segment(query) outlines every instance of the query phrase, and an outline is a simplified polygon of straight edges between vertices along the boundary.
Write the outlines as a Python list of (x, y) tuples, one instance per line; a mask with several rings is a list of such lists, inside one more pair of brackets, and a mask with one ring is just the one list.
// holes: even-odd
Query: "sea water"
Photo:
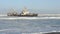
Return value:
[(48, 32), (59, 32), (60, 30), (60, 17), (12, 17), (4, 16), (0, 16), (0, 34), (42, 34)]

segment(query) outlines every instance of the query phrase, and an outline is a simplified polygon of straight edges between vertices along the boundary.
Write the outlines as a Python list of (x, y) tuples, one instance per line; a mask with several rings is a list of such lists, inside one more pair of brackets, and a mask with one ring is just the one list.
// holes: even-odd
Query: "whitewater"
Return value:
[(40, 17), (42, 16), (34, 17), (17, 17), (4, 15), (0, 15), (0, 34), (40, 34), (47, 33), (56, 32), (60, 32), (60, 17)]
[(0, 19), (60, 19), (60, 17), (46, 17), (48, 16), (44, 17), (39, 16), (37, 17), (20, 17), (10, 16), (4, 15), (0, 15)]
[(12, 16), (14, 17), (5, 15), (0, 15), (0, 19), (60, 19), (60, 17), (46, 17), (48, 16), (44, 17), (39, 16), (37, 17), (16, 17)]
[(5, 16), (0, 16), (1, 18), (0, 19), (13, 19), (11, 20), (16, 19), (60, 19), (60, 17), (9, 17), (7, 16), (3, 17)]

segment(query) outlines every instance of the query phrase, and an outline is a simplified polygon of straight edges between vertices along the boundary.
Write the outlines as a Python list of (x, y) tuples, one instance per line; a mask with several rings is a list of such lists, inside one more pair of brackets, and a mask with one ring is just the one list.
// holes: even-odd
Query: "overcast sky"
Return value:
[[(8, 11), (5, 11), (5, 9), (13, 8), (18, 9), (22, 9), (23, 7), (27, 7), (29, 9), (39, 10), (41, 11), (35, 11), (33, 12), (42, 13), (60, 13), (60, 0), (0, 0), (0, 13), (4, 13)], [(4, 10), (4, 11), (3, 12), (3, 10)]]

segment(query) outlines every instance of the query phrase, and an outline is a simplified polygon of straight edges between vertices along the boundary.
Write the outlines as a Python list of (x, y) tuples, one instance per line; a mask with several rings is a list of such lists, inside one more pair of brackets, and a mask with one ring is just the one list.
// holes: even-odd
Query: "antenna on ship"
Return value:
[(7, 14), (9, 15), (13, 14), (17, 15), (17, 13), (15, 9), (13, 8), (11, 8)]
[(25, 6), (23, 9), (23, 11), (28, 12), (28, 10)]

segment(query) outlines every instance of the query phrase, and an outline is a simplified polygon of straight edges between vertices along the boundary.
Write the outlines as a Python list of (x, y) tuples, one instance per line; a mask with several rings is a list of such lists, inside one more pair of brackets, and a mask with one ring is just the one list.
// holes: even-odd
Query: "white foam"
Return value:
[[(0, 31), (1, 32), (20, 32), (20, 29), (3, 29), (1, 30)], [(22, 34), (43, 34), (43, 32), (33, 33), (34, 32), (28, 33), (30, 32), (25, 33), (27, 32), (22, 32)]]
[(8, 16), (6, 15), (1, 15), (0, 13), (0, 16)]
[(3, 29), (1, 30), (0, 31), (7, 31), (12, 29)]
[(42, 33), (21, 33), (24, 34), (44, 34)]
[(46, 32), (40, 32), (43, 33), (47, 33), (56, 32), (60, 32), (60, 31), (58, 31), (52, 30), (54, 31)]
[(35, 18), (31, 17), (10, 17), (8, 18), (0, 18), (1, 19), (39, 19), (37, 18), (33, 17)]
[[(7, 32), (20, 32), (22, 30), (17, 28), (15, 29), (4, 29), (0, 30), (0, 32), (4, 32), (2, 31)], [(49, 32), (37, 32), (33, 33), (33, 32), (30, 33), (26, 32), (28, 33), (22, 32), (22, 34), (42, 34), (47, 33), (56, 32), (60, 32), (60, 31), (51, 31)]]
[(0, 32), (3, 31), (19, 31), (21, 30), (17, 28), (15, 29), (1, 29)]
[(10, 17), (6, 18), (8, 17), (2, 17), (4, 18), (0, 18), (1, 19), (60, 19), (60, 17)]

